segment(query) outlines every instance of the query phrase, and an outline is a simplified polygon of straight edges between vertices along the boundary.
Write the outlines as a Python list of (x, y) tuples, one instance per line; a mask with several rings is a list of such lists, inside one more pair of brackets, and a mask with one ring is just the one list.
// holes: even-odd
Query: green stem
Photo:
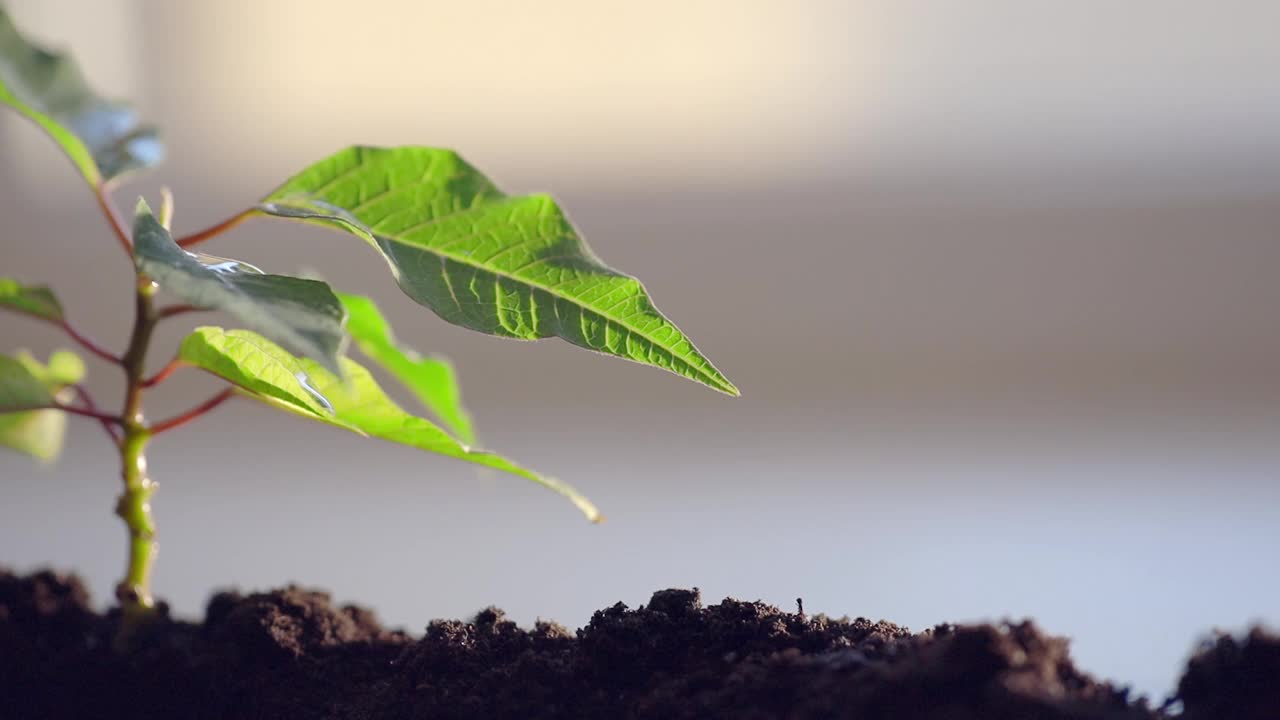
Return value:
[(145, 614), (154, 606), (150, 590), (150, 574), (158, 549), (155, 539), (155, 527), (151, 512), (150, 500), (157, 486), (148, 476), (144, 451), (151, 434), (143, 431), (127, 431), (121, 450), (123, 462), (125, 488), (117, 503), (116, 512), (125, 521), (129, 534), (129, 559), (125, 577), (117, 589), (117, 596), (127, 615)]
[(122, 470), (124, 489), (115, 509), (128, 528), (130, 551), (125, 577), (116, 590), (124, 614), (127, 628), (140, 619), (150, 615), (154, 605), (150, 590), (150, 574), (157, 554), (156, 531), (151, 512), (151, 499), (157, 487), (148, 474), (145, 450), (152, 433), (146, 426), (142, 408), (142, 396), (145, 385), (145, 358), (158, 317), (153, 300), (156, 288), (147, 278), (139, 276), (137, 289), (135, 323), (129, 345), (122, 362), (128, 382), (122, 419), (124, 434), (121, 444)]

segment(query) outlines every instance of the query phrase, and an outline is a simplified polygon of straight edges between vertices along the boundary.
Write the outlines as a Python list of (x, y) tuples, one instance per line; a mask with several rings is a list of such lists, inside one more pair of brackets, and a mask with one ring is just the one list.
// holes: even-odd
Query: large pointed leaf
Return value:
[(5, 412), (12, 409), (50, 404), (57, 400), (63, 402), (71, 400), (67, 386), (80, 381), (83, 377), (85, 369), (82, 359), (67, 350), (52, 353), (48, 365), (42, 364), (24, 350), (11, 357), (0, 356), (0, 445), (25, 453), (44, 461), (54, 460), (60, 452), (63, 444), (67, 419), (64, 411), (54, 409), (14, 412)]
[(527, 340), (557, 336), (582, 347), (669, 370), (734, 396), (739, 392), (655, 306), (638, 280), (606, 267), (589, 249), (556, 203), (546, 195), (511, 197), (502, 193), (485, 177), (451, 151), (417, 147), (386, 149), (354, 146), (310, 166), (264, 199), (257, 209), (263, 213), (337, 227), (365, 239), (384, 255), (404, 292), (451, 323), (494, 335)]
[(471, 418), (461, 402), (459, 387), (453, 365), (443, 358), (423, 356), (397, 343), (387, 322), (375, 303), (367, 297), (337, 293), (348, 314), (347, 331), (361, 352), (383, 367), (414, 393), (421, 403), (464, 444), (475, 444), (475, 439)]
[(160, 286), (198, 307), (222, 310), (296, 354), (313, 357), (335, 372), (340, 372), (338, 357), (343, 351), (345, 311), (327, 284), (314, 280), (267, 274), (244, 263), (190, 253), (179, 247), (144, 202), (139, 202), (134, 229), (134, 253), (138, 269)]
[(0, 308), (29, 315), (44, 320), (57, 323), (63, 319), (63, 312), (59, 302), (51, 290), (44, 286), (25, 286), (12, 279), (0, 277)]
[(153, 128), (140, 125), (132, 109), (124, 104), (105, 100), (92, 92), (73, 59), (63, 54), (50, 52), (28, 42), (17, 30), (5, 11), (0, 7), (0, 103), (9, 106), (38, 125), (58, 143), (90, 184), (97, 185), (133, 170), (152, 166), (162, 159), (163, 149)]
[[(245, 394), (296, 414), (360, 433), (513, 474), (538, 483), (566, 497), (592, 521), (601, 520), (599, 512), (586, 498), (567, 485), (524, 468), (501, 456), (467, 447), (428, 420), (407, 413), (392, 401), (363, 366), (348, 358), (341, 358), (345, 382), (312, 360), (292, 356), (266, 339), (249, 331), (201, 326), (183, 342), (183, 359), (239, 385)], [(305, 398), (299, 397), (300, 387), (310, 387), (325, 399), (333, 414), (316, 410)], [(271, 372), (259, 372), (268, 365), (278, 368)]]

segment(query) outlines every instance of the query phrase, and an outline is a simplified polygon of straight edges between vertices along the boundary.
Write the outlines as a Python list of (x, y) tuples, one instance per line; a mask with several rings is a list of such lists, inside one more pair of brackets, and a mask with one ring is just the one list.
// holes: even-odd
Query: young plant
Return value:
[[(569, 486), (475, 447), (473, 431), (448, 361), (418, 355), (400, 345), (372, 299), (337, 292), (319, 280), (266, 273), (247, 263), (203, 254), (194, 249), (249, 218), (280, 218), (334, 229), (366, 243), (383, 255), (400, 290), (450, 323), (499, 337), (529, 340), (555, 336), (587, 349), (665, 369), (733, 396), (739, 392), (654, 305), (639, 281), (605, 266), (588, 248), (558, 205), (546, 195), (509, 196), (452, 151), (422, 147), (348, 147), (303, 169), (253, 206), (210, 228), (175, 238), (171, 233), (173, 202), (166, 190), (158, 215), (140, 199), (129, 222), (116, 211), (111, 193), (124, 177), (158, 163), (163, 151), (154, 128), (139, 123), (130, 107), (94, 95), (71, 58), (28, 43), (0, 8), (0, 102), (41, 127), (69, 157), (95, 195), (110, 234), (133, 263), (134, 327), (122, 354), (103, 348), (76, 328), (49, 287), (0, 277), (0, 307), (60, 328), (85, 351), (123, 370), (125, 386), (120, 409), (103, 410), (83, 387), (84, 364), (76, 354), (60, 349), (45, 364), (24, 351), (0, 358), (0, 443), (45, 460), (58, 455), (67, 414), (88, 417), (102, 426), (121, 456), (124, 488), (115, 510), (129, 529), (128, 569), (116, 593), (128, 619), (146, 617), (151, 610), (150, 575), (157, 548), (150, 501), (156, 489), (145, 458), (148, 442), (239, 396), (340, 428), (518, 475), (564, 495), (594, 522), (601, 518), (595, 507)], [(184, 413), (153, 422), (143, 414), (146, 395), (183, 367), (198, 368), (226, 381), (228, 387)], [(236, 329), (205, 325), (190, 333), (162, 369), (149, 373), (146, 360), (157, 324), (205, 311), (220, 311)], [(345, 354), (350, 341), (372, 363), (406, 386), (437, 422), (411, 414), (389, 399), (367, 368)], [(162, 293), (176, 299), (162, 305)]]

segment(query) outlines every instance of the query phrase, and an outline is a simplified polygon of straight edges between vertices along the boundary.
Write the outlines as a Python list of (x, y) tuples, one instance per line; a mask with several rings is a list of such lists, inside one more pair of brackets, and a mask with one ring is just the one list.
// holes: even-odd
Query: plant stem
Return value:
[(158, 549), (155, 539), (155, 527), (151, 512), (150, 500), (157, 486), (147, 475), (145, 448), (150, 435), (145, 431), (127, 431), (121, 449), (124, 471), (125, 489), (118, 501), (116, 512), (125, 522), (129, 532), (129, 557), (125, 578), (117, 588), (117, 597), (127, 617), (135, 618), (148, 614), (153, 607), (153, 599), (150, 592), (150, 574)]
[(156, 289), (149, 279), (138, 276), (135, 322), (128, 349), (123, 358), (127, 387), (122, 422), (124, 433), (121, 444), (122, 470), (124, 489), (117, 503), (116, 511), (128, 527), (130, 552), (125, 578), (117, 588), (117, 597), (124, 613), (126, 631), (152, 612), (154, 603), (150, 591), (150, 573), (156, 557), (155, 526), (151, 513), (150, 499), (158, 486), (148, 476), (145, 450), (152, 433), (145, 423), (142, 408), (142, 397), (145, 379), (145, 359), (157, 318), (153, 298)]
[(183, 366), (183, 362), (179, 358), (175, 357), (166, 366), (156, 373), (142, 381), (142, 388), (151, 388), (165, 381), (166, 379)]
[(187, 304), (179, 304), (164, 307), (158, 310), (157, 315), (158, 319), (165, 319), (188, 313), (199, 312), (204, 312), (207, 308), (202, 308)]
[(150, 427), (150, 434), (154, 436), (185, 424), (211, 411), (229, 399), (234, 395), (234, 388), (227, 388), (202, 403), (172, 418), (157, 422)]
[(122, 359), (114, 354), (106, 350), (79, 332), (66, 320), (62, 320), (59, 324), (68, 335), (71, 338), (89, 352), (111, 363), (118, 365), (122, 364)]
[(57, 402), (47, 404), (13, 407), (6, 407), (3, 412), (7, 414), (47, 410), (56, 410), (97, 420), (102, 423), (111, 424), (123, 424), (119, 417), (87, 408), (81, 408), (62, 404)]
[(248, 218), (253, 214), (253, 210), (246, 210), (215, 225), (205, 229), (177, 239), (176, 241), (179, 246), (185, 249), (230, 230)]
[(105, 184), (99, 184), (95, 189), (95, 194), (99, 207), (110, 224), (116, 238), (128, 256), (132, 257), (132, 243), (123, 221), (117, 210), (111, 201), (109, 187)]
[[(107, 418), (99, 418), (100, 424), (111, 439), (118, 449), (121, 445), (122, 440), (117, 430), (117, 425), (121, 424), (119, 417)], [(84, 386), (77, 384), (72, 386), (74, 392), (86, 409), (91, 412), (98, 413), (98, 407), (90, 394)]]

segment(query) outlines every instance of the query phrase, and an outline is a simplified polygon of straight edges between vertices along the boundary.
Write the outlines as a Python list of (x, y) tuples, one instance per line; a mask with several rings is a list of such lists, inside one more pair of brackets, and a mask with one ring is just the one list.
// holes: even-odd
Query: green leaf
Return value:
[(591, 252), (555, 201), (544, 195), (513, 197), (503, 194), (489, 180), (451, 151), (418, 147), (386, 148), (350, 147), (305, 169), (263, 200), (258, 212), (333, 227), (363, 238), (384, 255), (403, 292), (449, 322), (497, 336), (528, 340), (556, 336), (588, 349), (666, 369), (734, 396), (739, 392), (654, 305), (639, 281), (607, 267)]
[(162, 159), (163, 149), (153, 128), (141, 125), (130, 106), (100, 98), (89, 88), (74, 60), (67, 55), (51, 52), (28, 42), (18, 31), (5, 11), (0, 7), (0, 103), (9, 106), (42, 128), (66, 153), (91, 185), (108, 182), (128, 172), (152, 166)]
[(464, 444), (475, 444), (475, 438), (471, 417), (461, 403), (460, 390), (452, 364), (440, 357), (423, 357), (397, 343), (389, 325), (375, 303), (367, 297), (337, 293), (348, 314), (347, 331), (361, 352), (383, 367), (415, 394), (425, 407)]
[(35, 458), (44, 462), (51, 462), (59, 456), (64, 444), (67, 422), (67, 413), (54, 409), (5, 414), (0, 415), (0, 445)]
[(10, 412), (15, 409), (71, 401), (72, 395), (64, 388), (83, 379), (85, 369), (83, 361), (76, 355), (68, 351), (57, 351), (52, 354), (48, 365), (43, 365), (26, 351), (20, 351), (13, 357), (0, 356), (0, 444), (44, 461), (52, 461), (60, 453), (65, 435), (66, 413), (56, 409)]
[(86, 374), (86, 366), (80, 356), (73, 352), (65, 350), (61, 350), (51, 353), (49, 363), (42, 368), (34, 358), (21, 352), (18, 355), (19, 359), (27, 363), (32, 372), (50, 387), (54, 389), (58, 389), (81, 382)]
[(245, 263), (191, 253), (182, 249), (152, 214), (145, 202), (139, 201), (134, 228), (134, 251), (137, 268), (163, 288), (196, 306), (224, 311), (293, 352), (314, 358), (335, 372), (341, 372), (337, 357), (343, 352), (345, 311), (327, 284), (314, 280), (267, 274)]
[[(246, 330), (226, 330), (214, 327), (201, 327), (183, 342), (183, 359), (239, 385), (246, 395), (302, 416), (389, 441), (513, 474), (538, 483), (566, 497), (594, 523), (602, 520), (598, 510), (583, 496), (567, 485), (524, 468), (501, 456), (467, 447), (428, 420), (407, 413), (388, 398), (367, 369), (349, 358), (341, 358), (346, 382), (310, 359), (293, 357), (265, 338)], [(325, 399), (332, 414), (318, 409), (298, 394), (307, 385)], [(264, 367), (274, 368), (263, 373)]]
[(44, 320), (57, 323), (63, 320), (63, 312), (59, 302), (51, 290), (44, 286), (25, 286), (10, 278), (0, 278), (0, 308), (26, 314)]
[(262, 336), (246, 331), (228, 331), (215, 327), (200, 327), (182, 340), (177, 357), (184, 363), (205, 369), (258, 396), (270, 397), (306, 416), (315, 415), (332, 419), (333, 411), (328, 400), (313, 387), (299, 360), (275, 344), (265, 340)]
[(55, 400), (47, 384), (38, 373), (39, 365), (28, 353), (20, 352), (16, 357), (0, 356), (0, 413), (50, 404)]

